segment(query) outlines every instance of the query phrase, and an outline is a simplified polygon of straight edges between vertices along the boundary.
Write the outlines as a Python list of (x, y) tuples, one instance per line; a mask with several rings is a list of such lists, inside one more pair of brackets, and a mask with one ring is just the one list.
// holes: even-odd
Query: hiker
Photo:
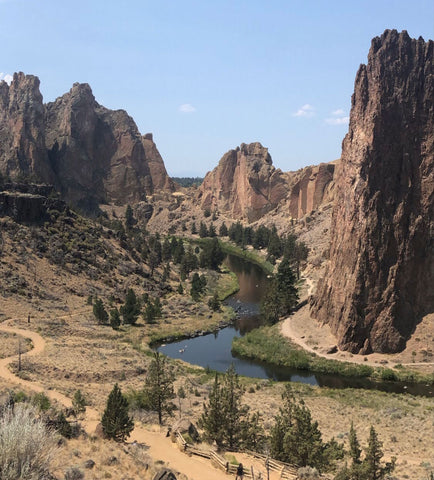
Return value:
[(235, 480), (243, 480), (244, 475), (244, 471), (242, 463), (241, 462), (237, 468), (237, 472), (236, 475)]

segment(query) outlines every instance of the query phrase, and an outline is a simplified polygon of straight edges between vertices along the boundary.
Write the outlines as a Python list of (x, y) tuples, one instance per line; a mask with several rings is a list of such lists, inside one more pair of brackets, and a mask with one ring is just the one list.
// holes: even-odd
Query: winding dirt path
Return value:
[[(155, 460), (163, 460), (171, 468), (186, 475), (191, 480), (227, 480), (228, 476), (223, 472), (213, 467), (209, 460), (194, 456), (190, 457), (178, 449), (164, 433), (149, 431), (142, 427), (137, 426), (131, 434), (130, 441), (142, 443), (149, 447), (148, 453)], [(17, 384), (25, 388), (39, 393), (44, 392), (50, 399), (58, 402), (65, 407), (71, 407), (72, 403), (70, 398), (55, 390), (46, 390), (40, 384), (19, 378), (9, 370), (8, 366), (13, 362), (18, 361), (18, 354), (0, 360), (0, 376), (9, 382)], [(10, 320), (0, 325), (0, 331), (20, 335), (31, 340), (34, 348), (21, 356), (36, 356), (44, 351), (46, 343), (42, 336), (33, 331), (13, 327), (8, 324), (14, 320)], [(101, 413), (87, 406), (85, 418), (82, 422), (82, 426), (88, 434), (93, 435), (101, 417)], [(254, 462), (255, 471), (258, 472), (258, 464)], [(269, 477), (273, 480), (274, 476)]]

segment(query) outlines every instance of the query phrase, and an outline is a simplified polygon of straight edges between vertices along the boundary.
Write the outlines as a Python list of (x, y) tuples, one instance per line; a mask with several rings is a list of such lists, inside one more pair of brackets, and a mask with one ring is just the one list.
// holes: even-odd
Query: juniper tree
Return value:
[(133, 325), (135, 324), (140, 313), (140, 304), (133, 289), (129, 288), (127, 293), (124, 305), (120, 307), (120, 312), (123, 318), (124, 324), (129, 324)]
[(116, 383), (113, 388), (108, 397), (106, 407), (101, 420), (103, 432), (105, 436), (118, 442), (123, 442), (130, 434), (134, 427), (133, 419), (128, 414), (128, 401), (123, 395), (117, 383)]
[(119, 310), (116, 308), (110, 310), (110, 323), (111, 327), (115, 330), (119, 329), (121, 322)]
[(224, 237), (228, 236), (228, 229), (225, 223), (223, 222), (220, 227), (219, 230), (219, 235), (220, 237)]
[(101, 299), (97, 298), (96, 297), (93, 307), (93, 313), (95, 317), (99, 323), (103, 324), (107, 323), (108, 319), (108, 315), (104, 307), (104, 305)]
[(83, 414), (86, 410), (86, 401), (80, 389), (79, 389), (75, 391), (72, 401), (72, 405), (76, 415)]
[(166, 365), (166, 357), (162, 356), (159, 352), (155, 352), (153, 361), (150, 364), (143, 391), (147, 404), (151, 410), (157, 412), (159, 423), (161, 426), (164, 413), (165, 414), (172, 415), (175, 406), (171, 401), (175, 396), (173, 385), (175, 379), (173, 370)]

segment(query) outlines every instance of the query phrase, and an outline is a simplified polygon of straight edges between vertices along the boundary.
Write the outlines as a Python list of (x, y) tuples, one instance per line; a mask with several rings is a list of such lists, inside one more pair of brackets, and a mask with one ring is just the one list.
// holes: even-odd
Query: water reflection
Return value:
[(192, 364), (208, 367), (219, 372), (225, 372), (232, 362), (238, 374), (245, 376), (278, 381), (293, 381), (333, 388), (353, 388), (374, 389), (398, 393), (410, 393), (414, 395), (434, 396), (432, 385), (410, 384), (406, 385), (399, 382), (374, 382), (370, 380), (328, 375), (314, 375), (310, 372), (267, 364), (259, 361), (250, 361), (234, 356), (231, 351), (233, 337), (239, 337), (261, 325), (259, 314), (259, 303), (265, 291), (268, 281), (266, 273), (258, 266), (243, 259), (230, 254), (225, 261), (226, 265), (237, 275), (240, 287), (239, 291), (225, 302), (237, 312), (238, 317), (233, 326), (229, 326), (215, 333), (165, 345), (158, 348), (161, 352), (170, 357), (180, 359)]

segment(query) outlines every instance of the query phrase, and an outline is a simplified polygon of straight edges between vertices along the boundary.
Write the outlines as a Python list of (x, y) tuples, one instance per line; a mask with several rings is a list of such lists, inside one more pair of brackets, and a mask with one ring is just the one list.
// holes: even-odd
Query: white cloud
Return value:
[(345, 113), (343, 109), (338, 109), (333, 111), (332, 110), (331, 115), (336, 116), (343, 116)]
[(326, 117), (325, 122), (330, 125), (344, 125), (349, 123), (349, 116), (342, 116), (344, 117), (327, 118)]
[(196, 108), (193, 105), (189, 104), (183, 104), (179, 106), (179, 112), (184, 113), (192, 113), (196, 112)]
[(309, 104), (305, 104), (297, 110), (298, 111), (294, 113), (293, 116), (298, 117), (311, 117), (315, 115), (315, 111), (314, 113), (315, 108), (311, 105)]
[(5, 81), (9, 86), (14, 78), (9, 74), (5, 74), (2, 72), (0, 72), (0, 81)]

